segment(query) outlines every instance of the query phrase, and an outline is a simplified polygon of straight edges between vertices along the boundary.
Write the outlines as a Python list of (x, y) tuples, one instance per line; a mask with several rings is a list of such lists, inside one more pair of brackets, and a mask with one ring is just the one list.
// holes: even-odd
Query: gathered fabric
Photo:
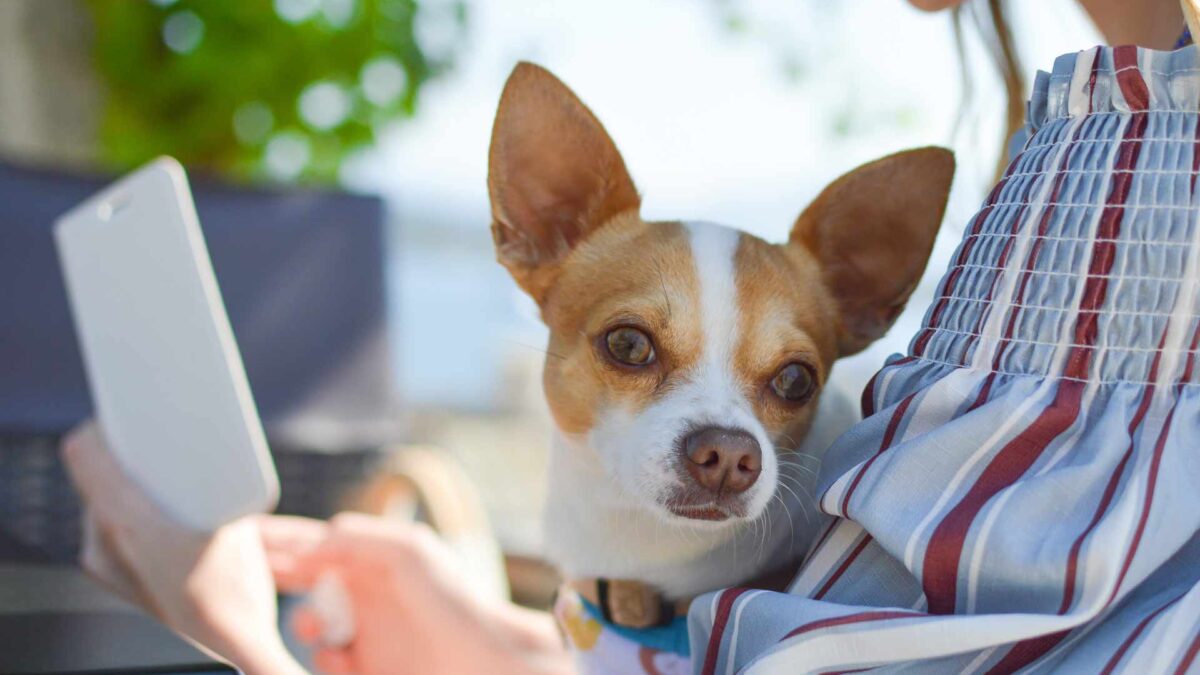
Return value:
[(1200, 54), (1191, 46), (1173, 52), (1101, 47), (1058, 58), (1051, 73), (1039, 73), (1029, 108), (1025, 142), (969, 226), (907, 355), (893, 357), (863, 391), (864, 419), (828, 450), (819, 485), (820, 507), (835, 518), (814, 544), (786, 594), (734, 588), (704, 595), (691, 605), (689, 628), (695, 673), (964, 672), (1200, 673), (1200, 364), (1196, 364), (1200, 328)]

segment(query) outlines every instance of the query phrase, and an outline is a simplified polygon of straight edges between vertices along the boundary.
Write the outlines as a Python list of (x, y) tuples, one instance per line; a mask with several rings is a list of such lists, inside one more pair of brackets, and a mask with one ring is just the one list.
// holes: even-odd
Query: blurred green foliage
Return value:
[(103, 160), (117, 170), (132, 167), (160, 154), (171, 154), (188, 165), (234, 177), (326, 182), (336, 180), (340, 165), (350, 152), (372, 142), (385, 123), (413, 115), (422, 86), (450, 66), (456, 46), (465, 33), (466, 5), (457, 0), (87, 0), (95, 25), (96, 65), (107, 96), (99, 135)]

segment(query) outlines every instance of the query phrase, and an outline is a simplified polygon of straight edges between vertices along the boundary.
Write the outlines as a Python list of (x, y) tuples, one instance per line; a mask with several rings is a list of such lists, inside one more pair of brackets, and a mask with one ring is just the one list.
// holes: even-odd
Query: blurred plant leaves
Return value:
[[(100, 130), (101, 158), (114, 169), (127, 169), (163, 153), (173, 155), (188, 165), (241, 179), (270, 178), (311, 182), (335, 182), (341, 163), (350, 153), (372, 142), (385, 124), (413, 115), (422, 86), (452, 65), (454, 47), (464, 39), (468, 12), (463, 0), (135, 0), (87, 0), (95, 25), (95, 64), (107, 97)], [(421, 45), (422, 22), (434, 23), (439, 45)]]

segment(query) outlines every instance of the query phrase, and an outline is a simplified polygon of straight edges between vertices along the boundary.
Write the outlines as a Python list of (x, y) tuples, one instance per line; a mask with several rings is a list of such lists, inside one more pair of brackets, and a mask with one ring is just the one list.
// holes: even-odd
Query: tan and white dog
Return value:
[(816, 513), (813, 495), (818, 457), (847, 420), (814, 438), (822, 423), (817, 404), (835, 359), (860, 351), (887, 331), (922, 274), (942, 217), (955, 165), (949, 151), (930, 147), (896, 154), (858, 168), (831, 184), (796, 220), (787, 243), (775, 244), (711, 222), (645, 221), (639, 214), (640, 197), (617, 149), (595, 116), (553, 74), (524, 62), (513, 71), (502, 94), (491, 140), (488, 181), (498, 259), (537, 304), (550, 333), (544, 372), (544, 391), (557, 429), (551, 460), (546, 528), (548, 555), (583, 594), (598, 580), (630, 582), (662, 597), (667, 616), (637, 604), (625, 624), (658, 625), (697, 593), (745, 583), (776, 567), (794, 565), (810, 543)]

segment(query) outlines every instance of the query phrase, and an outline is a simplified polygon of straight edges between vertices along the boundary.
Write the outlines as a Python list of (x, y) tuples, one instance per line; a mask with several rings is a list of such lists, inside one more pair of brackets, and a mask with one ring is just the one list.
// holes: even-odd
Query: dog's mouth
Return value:
[(723, 521), (735, 516), (730, 509), (713, 504), (709, 505), (695, 506), (680, 506), (668, 505), (667, 508), (673, 514), (680, 517), (696, 520), (707, 521)]
[(696, 502), (683, 498), (676, 498), (666, 502), (664, 506), (673, 515), (691, 520), (718, 522), (745, 517), (747, 509), (742, 500), (738, 499), (730, 500), (722, 499), (718, 501)]

